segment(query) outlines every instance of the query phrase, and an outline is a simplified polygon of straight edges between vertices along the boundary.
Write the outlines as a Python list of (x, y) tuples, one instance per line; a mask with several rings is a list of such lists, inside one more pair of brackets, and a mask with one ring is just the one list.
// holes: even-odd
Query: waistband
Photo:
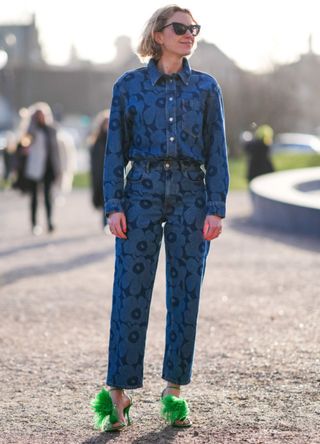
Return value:
[(164, 158), (162, 159), (149, 159), (151, 160), (144, 159), (140, 159), (131, 161), (133, 167), (136, 165), (143, 166), (146, 170), (150, 170), (152, 168), (159, 168), (167, 170), (173, 169), (186, 170), (198, 170), (201, 168), (201, 164), (195, 161), (183, 159)]

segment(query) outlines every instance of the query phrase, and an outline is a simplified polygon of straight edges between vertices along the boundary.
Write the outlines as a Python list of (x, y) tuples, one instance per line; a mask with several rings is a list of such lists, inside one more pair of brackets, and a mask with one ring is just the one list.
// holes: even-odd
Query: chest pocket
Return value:
[(181, 103), (182, 114), (181, 118), (182, 130), (183, 131), (182, 136), (186, 136), (194, 138), (201, 136), (202, 131), (203, 113), (200, 99), (191, 95), (183, 95)]

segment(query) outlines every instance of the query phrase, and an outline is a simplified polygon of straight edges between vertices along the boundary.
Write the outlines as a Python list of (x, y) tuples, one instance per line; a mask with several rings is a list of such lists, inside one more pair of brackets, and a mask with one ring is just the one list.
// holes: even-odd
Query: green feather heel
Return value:
[[(165, 388), (162, 393), (161, 400), (161, 416), (174, 427), (190, 427), (192, 424), (189, 418), (189, 410), (188, 405), (185, 399), (177, 397), (171, 394), (164, 396)], [(168, 386), (167, 388), (178, 388), (176, 387), (172, 387)]]
[[(131, 425), (132, 422), (130, 416), (130, 409), (132, 405), (132, 400), (130, 397), (130, 403), (124, 410), (124, 415), (127, 419), (127, 423), (118, 421), (119, 419), (116, 405), (114, 405), (111, 397), (109, 391), (104, 388), (102, 389), (91, 402), (91, 406), (92, 410), (95, 414), (94, 421), (95, 428), (105, 431), (111, 432), (112, 431), (119, 431), (123, 429), (127, 425)], [(120, 423), (115, 426), (116, 423)]]

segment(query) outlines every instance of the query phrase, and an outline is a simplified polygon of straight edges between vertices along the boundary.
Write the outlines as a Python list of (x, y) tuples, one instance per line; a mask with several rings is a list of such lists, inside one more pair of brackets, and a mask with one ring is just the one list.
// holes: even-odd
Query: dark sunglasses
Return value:
[(187, 26), (187, 25), (177, 22), (173, 22), (171, 23), (166, 25), (162, 27), (159, 31), (161, 31), (167, 27), (171, 26), (171, 24), (176, 35), (184, 35), (189, 29), (190, 33), (194, 36), (196, 36), (199, 34), (201, 26), (196, 24)]

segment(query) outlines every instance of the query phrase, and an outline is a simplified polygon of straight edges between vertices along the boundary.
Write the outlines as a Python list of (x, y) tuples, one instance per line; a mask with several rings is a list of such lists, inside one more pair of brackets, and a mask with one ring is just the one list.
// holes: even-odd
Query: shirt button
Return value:
[(173, 99), (173, 97), (169, 97), (169, 101), (172, 101)]
[(170, 83), (174, 82), (173, 81), (173, 79), (170, 79)]
[(165, 168), (168, 169), (170, 168), (170, 164), (169, 163), (165, 163)]
[(173, 121), (173, 117), (170, 117), (169, 120), (171, 123)]
[(170, 137), (170, 141), (172, 142), (176, 139), (174, 137)]

